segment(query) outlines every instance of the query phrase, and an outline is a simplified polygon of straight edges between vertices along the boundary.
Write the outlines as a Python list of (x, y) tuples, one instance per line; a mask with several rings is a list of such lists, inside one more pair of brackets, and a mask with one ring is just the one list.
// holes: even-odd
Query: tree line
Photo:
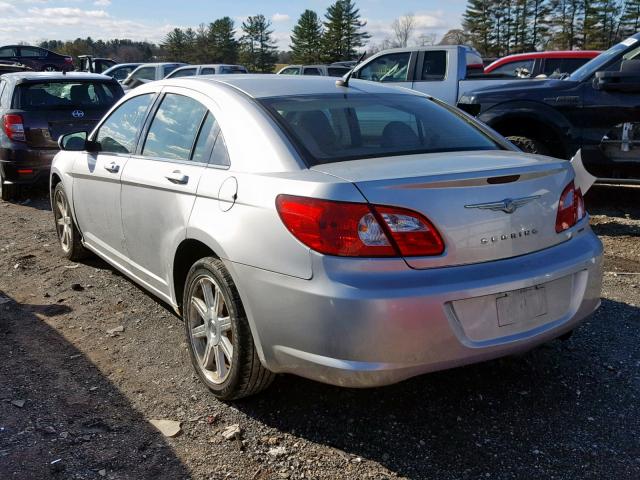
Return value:
[[(262, 14), (247, 17), (237, 32), (233, 19), (224, 17), (213, 22), (208, 25), (202, 24), (195, 30), (191, 28), (184, 30), (176, 28), (167, 35), (162, 44), (169, 60), (196, 63), (241, 63), (252, 71), (263, 72), (272, 72), (278, 57), (278, 53), (271, 22)], [(363, 47), (370, 35), (363, 30), (365, 23), (360, 18), (359, 11), (352, 0), (338, 0), (328, 7), (323, 21), (313, 10), (305, 10), (301, 15), (291, 34), (291, 53), (287, 59), (295, 63), (314, 63), (350, 60), (357, 56), (357, 50)]]
[(541, 50), (563, 50), (586, 49), (605, 50), (622, 39), (639, 31), (640, 27), (640, 0), (469, 0), (463, 18), (464, 40), (479, 50), (483, 55), (499, 57), (513, 53)]
[(159, 56), (162, 56), (163, 52), (161, 48), (153, 43), (134, 41), (127, 39), (117, 39), (105, 41), (101, 40), (94, 40), (90, 37), (84, 39), (78, 38), (71, 41), (50, 40), (41, 42), (39, 46), (59, 53), (65, 55), (76, 57), (80, 55), (92, 55), (96, 57), (112, 58), (116, 59), (120, 62), (146, 62), (151, 61)]

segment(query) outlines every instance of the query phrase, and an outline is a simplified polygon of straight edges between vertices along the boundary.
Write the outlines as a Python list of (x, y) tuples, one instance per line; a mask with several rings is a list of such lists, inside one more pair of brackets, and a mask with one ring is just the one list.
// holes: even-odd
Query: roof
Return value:
[(220, 63), (216, 64), (185, 64), (177, 69), (177, 70), (185, 68), (204, 67), (244, 67), (244, 65), (238, 64), (231, 64)]
[(3, 79), (12, 80), (16, 82), (27, 81), (44, 81), (73, 80), (93, 80), (114, 81), (111, 77), (99, 74), (82, 72), (71, 72), (64, 74), (61, 72), (20, 72), (16, 73), (10, 73), (3, 75)]
[(507, 63), (520, 60), (528, 60), (542, 58), (593, 58), (599, 55), (602, 51), (587, 50), (575, 51), (556, 51), (534, 52), (515, 54), (509, 55), (496, 60), (486, 67), (487, 69)]
[(164, 80), (158, 83), (187, 82), (193, 82), (226, 84), (243, 92), (253, 98), (262, 98), (284, 96), (311, 95), (319, 95), (336, 93), (373, 94), (382, 93), (423, 95), (415, 91), (382, 85), (378, 83), (352, 79), (347, 87), (336, 86), (336, 77), (318, 76), (292, 76), (272, 74), (228, 74), (230, 75), (190, 77), (183, 77), (179, 79)]

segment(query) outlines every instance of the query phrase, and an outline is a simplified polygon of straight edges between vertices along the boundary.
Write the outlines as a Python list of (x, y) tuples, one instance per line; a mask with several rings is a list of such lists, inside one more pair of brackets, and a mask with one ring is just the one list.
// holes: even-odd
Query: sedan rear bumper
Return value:
[[(350, 387), (369, 387), (394, 383), (419, 374), (487, 360), (527, 350), (570, 331), (597, 309), (600, 303), (602, 244), (584, 222), (571, 240), (543, 251), (519, 257), (480, 264), (423, 270), (409, 269), (401, 259), (352, 259), (322, 256), (312, 253), (314, 277), (309, 281), (229, 262), (228, 267), (236, 279), (263, 363), (272, 371), (293, 373), (323, 382)], [(512, 323), (498, 318), (497, 299), (509, 291), (531, 297), (539, 288), (546, 292), (544, 304), (535, 306), (541, 311)]]

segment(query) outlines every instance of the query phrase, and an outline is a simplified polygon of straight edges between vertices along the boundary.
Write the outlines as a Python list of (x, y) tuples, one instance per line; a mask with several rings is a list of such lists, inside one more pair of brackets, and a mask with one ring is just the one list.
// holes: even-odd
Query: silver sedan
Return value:
[(388, 384), (428, 372), (520, 352), (567, 333), (600, 306), (602, 245), (590, 229), (580, 187), (569, 162), (522, 153), (502, 138), (464, 114), (422, 94), (355, 80), (346, 85), (321, 77), (232, 75), (156, 82), (136, 88), (116, 105), (93, 131), (63, 136), (51, 172), (52, 207), (63, 253), (74, 261), (92, 251), (171, 306), (182, 316), (193, 363), (203, 382), (220, 398), (231, 399), (253, 394), (268, 386), (276, 372), (288, 372), (336, 385), (366, 387)]

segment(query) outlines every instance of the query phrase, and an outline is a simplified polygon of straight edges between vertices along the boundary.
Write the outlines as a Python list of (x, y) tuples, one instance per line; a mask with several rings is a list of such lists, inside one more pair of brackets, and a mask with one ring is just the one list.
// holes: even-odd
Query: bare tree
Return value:
[(421, 34), (418, 38), (417, 45), (420, 46), (428, 46), (435, 45), (437, 37), (435, 33), (423, 33), (425, 34)]
[(408, 45), (411, 38), (416, 27), (416, 19), (414, 13), (407, 13), (405, 15), (395, 19), (392, 24), (392, 28), (394, 32), (395, 40), (394, 44), (398, 47), (405, 47)]
[(443, 37), (439, 43), (439, 45), (461, 45), (465, 44), (467, 40), (467, 36), (463, 30), (459, 29), (451, 29), (445, 33)]

